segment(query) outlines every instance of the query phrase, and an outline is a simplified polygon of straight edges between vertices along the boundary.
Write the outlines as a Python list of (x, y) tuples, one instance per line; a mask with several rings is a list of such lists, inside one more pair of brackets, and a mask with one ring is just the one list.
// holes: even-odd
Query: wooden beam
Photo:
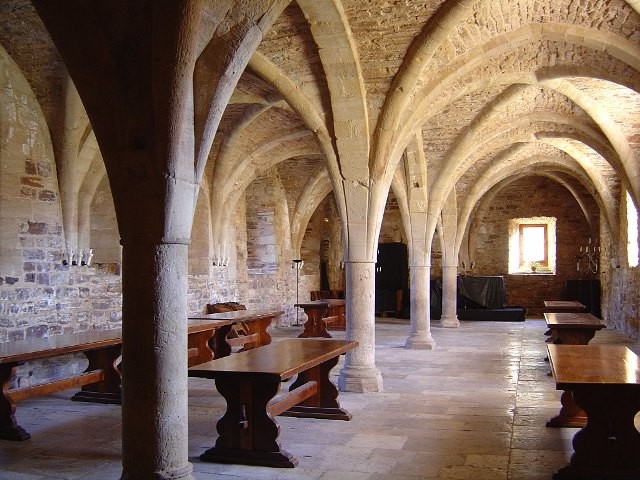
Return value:
[(314, 395), (318, 392), (318, 385), (316, 381), (308, 381), (295, 389), (280, 397), (272, 399), (267, 405), (267, 412), (273, 417), (278, 415)]

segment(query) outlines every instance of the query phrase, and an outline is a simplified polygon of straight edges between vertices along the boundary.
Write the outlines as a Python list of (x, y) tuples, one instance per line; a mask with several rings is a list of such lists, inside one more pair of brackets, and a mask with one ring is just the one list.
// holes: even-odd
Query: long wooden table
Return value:
[(640, 358), (626, 347), (614, 345), (559, 345), (549, 344), (548, 348), (550, 362), (557, 389), (572, 391), (575, 401), (587, 414), (587, 424), (575, 434), (573, 441), (574, 452), (568, 465), (557, 472), (552, 478), (559, 480), (572, 479), (594, 480), (599, 479), (636, 480), (640, 478), (640, 434), (634, 424), (634, 418), (640, 410)]
[[(231, 324), (244, 323), (249, 331), (250, 339), (244, 341), (244, 349), (246, 350), (271, 343), (272, 339), (268, 332), (268, 328), (271, 324), (274, 318), (284, 313), (282, 310), (270, 309), (254, 309), (252, 310), (241, 310), (207, 314), (202, 314), (190, 315), (188, 318), (190, 322), (205, 321), (225, 321), (233, 323)], [(220, 353), (218, 356), (227, 356), (231, 351), (231, 343), (227, 340), (216, 347)]]
[(345, 299), (321, 299), (298, 303), (293, 306), (304, 308), (303, 309), (308, 318), (304, 325), (304, 331), (298, 336), (301, 338), (310, 338), (317, 337), (332, 338), (327, 328), (332, 328), (338, 330), (346, 330), (345, 307)]
[[(289, 468), (297, 466), (297, 459), (281, 448), (278, 441), (279, 427), (275, 419), (277, 415), (346, 420), (351, 420), (351, 415), (339, 406), (337, 399), (339, 392), (329, 378), (329, 373), (337, 363), (339, 355), (357, 347), (358, 342), (346, 340), (326, 339), (296, 339), (283, 340), (260, 348), (238, 353), (228, 357), (217, 359), (189, 369), (189, 376), (215, 379), (216, 388), (226, 400), (226, 413), (218, 420), (216, 428), (219, 435), (214, 446), (199, 457), (205, 461)], [(294, 376), (298, 375), (286, 395), (275, 399), (282, 381)]]
[(589, 313), (553, 312), (555, 313), (544, 313), (544, 317), (548, 328), (551, 332), (549, 341), (552, 343), (561, 343), (577, 345), (586, 345), (595, 336), (596, 332), (606, 327), (606, 324), (600, 319)]
[[(31, 435), (19, 425), (15, 418), (16, 403), (23, 400), (81, 386), (92, 385), (96, 396), (111, 404), (116, 397), (120, 400), (120, 375), (117, 369), (117, 363), (121, 353), (121, 329), (111, 330), (83, 332), (72, 334), (53, 335), (49, 337), (15, 341), (0, 344), (0, 384), (2, 388), (2, 396), (0, 396), (0, 438), (19, 441), (29, 439)], [(37, 385), (17, 388), (11, 388), (11, 382), (15, 375), (16, 367), (27, 361), (52, 357), (79, 352), (84, 353), (90, 362), (87, 368), (82, 374)]]
[[(122, 329), (54, 335), (44, 338), (15, 341), (0, 344), (0, 384), (2, 391), (0, 398), (0, 439), (15, 440), (25, 440), (31, 437), (15, 420), (16, 404), (23, 400), (73, 388), (82, 387), (71, 399), (84, 402), (121, 404), (121, 373), (119, 368), (122, 342)], [(188, 346), (188, 365), (192, 366), (231, 354), (232, 346), (226, 337), (234, 324), (243, 321), (253, 332), (243, 348), (247, 349), (270, 343), (271, 337), (266, 330), (272, 319), (282, 311), (266, 310), (229, 312), (222, 314), (195, 316), (187, 320)], [(11, 387), (17, 367), (26, 361), (49, 358), (71, 353), (83, 353), (89, 361), (86, 371), (73, 376), (53, 380), (47, 383), (23, 387)]]
[[(594, 336), (596, 332), (607, 327), (602, 320), (588, 313), (544, 313), (547, 326), (551, 332), (548, 342), (556, 344), (579, 345), (587, 345)], [(562, 428), (564, 427), (577, 428), (583, 427), (587, 422), (586, 413), (575, 402), (572, 391), (568, 390), (561, 395), (561, 407), (559, 413), (547, 421), (546, 426)]]

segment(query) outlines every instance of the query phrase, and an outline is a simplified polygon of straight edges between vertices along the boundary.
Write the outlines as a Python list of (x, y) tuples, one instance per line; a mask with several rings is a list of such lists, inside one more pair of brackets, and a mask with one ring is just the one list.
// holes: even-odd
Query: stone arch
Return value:
[[(256, 179), (258, 175), (281, 162), (288, 159), (300, 156), (318, 153), (314, 147), (304, 146), (300, 146), (296, 149), (289, 149), (279, 152), (269, 152), (268, 148), (262, 149), (261, 154), (265, 160), (256, 165), (248, 159), (243, 160), (243, 167), (238, 167), (234, 173), (233, 177), (227, 180), (228, 188), (233, 188), (233, 190), (225, 192), (223, 196), (224, 200), (223, 208), (213, 211), (212, 210), (214, 230), (216, 225), (223, 225), (227, 223), (237, 203), (244, 191), (251, 182)], [(275, 147), (280, 146), (282, 142), (277, 140), (268, 142), (271, 147)], [(293, 135), (301, 134), (305, 137), (309, 132), (299, 131)], [(257, 153), (254, 157), (258, 157)]]
[[(0, 247), (0, 276), (23, 280), (24, 258), (34, 256), (33, 261), (37, 263), (57, 263), (62, 260), (64, 232), (61, 226), (61, 210), (54, 151), (46, 119), (34, 92), (20, 69), (2, 46), (0, 46), (0, 108), (4, 114), (0, 117), (0, 182), (2, 186), (0, 193), (0, 207), (3, 237)], [(26, 251), (20, 239), (20, 236), (43, 235), (49, 237), (48, 246), (41, 254)]]
[[(342, 4), (334, 0), (299, 0), (298, 4), (309, 22), (314, 40), (318, 46), (330, 93), (335, 136), (335, 147), (338, 153), (339, 171), (329, 170), (331, 177), (339, 173), (340, 182), (335, 181), (336, 199), (338, 203), (344, 202), (347, 210), (354, 207), (346, 199), (362, 193), (356, 193), (363, 182), (368, 183), (369, 179), (368, 163), (369, 153), (369, 125), (366, 101), (366, 93), (357, 50)], [(355, 234), (360, 237), (359, 232), (351, 232), (347, 221), (344, 230), (346, 239)]]
[[(484, 179), (476, 184), (468, 196), (460, 211), (456, 249), (459, 249), (465, 233), (469, 228), (469, 221), (476, 205), (480, 203), (485, 194), (496, 186), (505, 182), (510, 182), (518, 178), (534, 174), (539, 175), (542, 171), (532, 165), (551, 167), (557, 171), (561, 171), (577, 179), (589, 191), (595, 191), (594, 198), (599, 207), (605, 212), (605, 216), (616, 214), (608, 209), (606, 205), (612, 203), (611, 193), (607, 190), (603, 192), (597, 190), (591, 179), (583, 169), (566, 161), (545, 157), (529, 158), (529, 166), (524, 169), (517, 165), (506, 166), (498, 165), (492, 167)], [(607, 220), (607, 224), (612, 232), (617, 231), (611, 228), (611, 216)]]
[(296, 258), (300, 258), (299, 254), (307, 226), (313, 214), (324, 199), (333, 189), (328, 173), (323, 169), (318, 169), (311, 175), (304, 188), (295, 209), (291, 224), (292, 245), (293, 253)]
[[(404, 144), (417, 125), (425, 121), (426, 117), (434, 112), (433, 103), (437, 92), (431, 91), (422, 94), (422, 100), (415, 101), (415, 88), (419, 87), (418, 76), (422, 69), (411, 63), (418, 62), (425, 68), (434, 53), (436, 40), (446, 37), (445, 33), (439, 30), (430, 37), (426, 29), (412, 47), (408, 61), (399, 72), (387, 101), (383, 107), (386, 114), (381, 116), (383, 122), (377, 127), (374, 147), (373, 172), (386, 171), (383, 177), (383, 183), (387, 183), (395, 166), (394, 161), (397, 152), (404, 149)], [(475, 47), (473, 56), (475, 60), (467, 55), (458, 58), (458, 67), (450, 67), (454, 74), (445, 74), (453, 81), (477, 66), (480, 60), (491, 57), (491, 52), (501, 53), (505, 45), (515, 42), (515, 33), (509, 33), (499, 42), (495, 39)], [(606, 52), (634, 65), (638, 63), (638, 52), (634, 44), (615, 35), (602, 33), (602, 47)], [(545, 38), (554, 39), (555, 32), (553, 26), (537, 25), (535, 29), (528, 26), (521, 28), (517, 35), (528, 40)], [(563, 39), (578, 45), (584, 44), (584, 34), (595, 30), (563, 25), (567, 32)], [(461, 4), (455, 4), (451, 9), (443, 13), (461, 19), (464, 14)], [(431, 80), (427, 85), (436, 84), (441, 90), (448, 82), (441, 78)], [(415, 119), (400, 125), (401, 115), (410, 119), (413, 112)], [(469, 93), (468, 89), (456, 89), (458, 96)], [(523, 83), (530, 83), (532, 79), (530, 74), (528, 79)], [(477, 87), (487, 82), (476, 82)], [(430, 112), (420, 114), (414, 112)]]
[(343, 224), (343, 229), (346, 225), (346, 207), (344, 196), (340, 194), (340, 171), (336, 153), (331, 135), (320, 114), (309, 100), (300, 90), (295, 83), (290, 80), (288, 76), (262, 55), (258, 52), (255, 52), (248, 65), (262, 78), (274, 86), (283, 97), (287, 103), (303, 120), (308, 129), (314, 133), (318, 141), (319, 147), (326, 158), (328, 172), (334, 188), (338, 208)]
[[(373, 151), (373, 172), (379, 172), (384, 166), (384, 161), (394, 156), (384, 151), (394, 145), (394, 136), (407, 122), (402, 121), (414, 108), (418, 111), (426, 111), (424, 102), (415, 99), (427, 96), (420, 93), (422, 73), (434, 57), (439, 46), (469, 18), (475, 6), (483, 3), (487, 5), (494, 3), (486, 0), (449, 2), (442, 7), (412, 44), (405, 61), (395, 77), (383, 109), (382, 121), (376, 129)], [(490, 35), (488, 40), (477, 43), (453, 62), (447, 60), (448, 67), (444, 76), (459, 78), (481, 62), (490, 59), (494, 53), (503, 51), (506, 46), (516, 45), (537, 39), (545, 39), (555, 40), (559, 38), (557, 32), (562, 30), (562, 40), (577, 45), (585, 45), (585, 39), (589, 39), (589, 47), (603, 51), (629, 64), (637, 70), (640, 65), (640, 54), (635, 44), (614, 34), (571, 24), (545, 24), (526, 25), (510, 32), (502, 32), (495, 36)], [(444, 86), (445, 83), (443, 75), (429, 80), (426, 84)]]
[[(198, 191), (194, 212), (194, 217), (188, 254), (189, 270), (189, 274), (202, 274), (209, 273), (213, 261), (215, 240), (214, 242), (211, 221), (211, 192), (209, 186), (206, 182), (202, 182)], [(207, 261), (206, 268), (201, 264), (204, 257)]]

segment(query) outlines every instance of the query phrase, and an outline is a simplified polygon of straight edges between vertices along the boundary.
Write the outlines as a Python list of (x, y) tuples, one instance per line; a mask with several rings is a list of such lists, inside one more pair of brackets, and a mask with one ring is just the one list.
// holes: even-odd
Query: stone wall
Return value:
[(624, 253), (619, 257), (612, 255), (612, 249), (616, 244), (614, 239), (606, 231), (602, 241), (601, 270), (601, 278), (602, 284), (608, 286), (602, 290), (602, 313), (607, 322), (631, 337), (640, 341), (640, 266), (629, 266), (627, 255), (627, 239), (626, 235), (627, 223), (625, 208), (621, 208), (620, 218), (621, 234), (618, 243), (619, 251)]
[(56, 167), (48, 128), (35, 96), (13, 62), (0, 50), (0, 152), (0, 342), (40, 337), (73, 331), (119, 327), (121, 316), (121, 291), (120, 276), (96, 268), (63, 266), (62, 259), (65, 240)]
[[(475, 250), (475, 266), (464, 273), (471, 275), (504, 275), (509, 305), (523, 305), (527, 310), (527, 317), (541, 316), (544, 300), (561, 299), (565, 298), (566, 292), (565, 284), (567, 279), (584, 278), (585, 272), (577, 273), (575, 257), (580, 247), (586, 245), (590, 236), (588, 224), (577, 202), (567, 189), (552, 180), (541, 177), (526, 177), (511, 184), (498, 193), (482, 222), (482, 227)], [(530, 217), (544, 216), (557, 218), (556, 234), (557, 264), (556, 275), (544, 274), (508, 274), (508, 220), (512, 218)], [(595, 202), (591, 201), (587, 203), (592, 212), (598, 212)]]

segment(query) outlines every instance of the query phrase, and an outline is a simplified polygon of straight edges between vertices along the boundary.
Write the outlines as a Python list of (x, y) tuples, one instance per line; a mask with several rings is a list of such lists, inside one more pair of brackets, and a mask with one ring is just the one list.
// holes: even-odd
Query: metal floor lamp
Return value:
[(302, 259), (292, 259), (293, 264), (292, 266), (296, 271), (296, 319), (295, 326), (300, 326), (299, 319), (299, 305), (298, 307), (299, 301), (299, 273), (304, 263)]

